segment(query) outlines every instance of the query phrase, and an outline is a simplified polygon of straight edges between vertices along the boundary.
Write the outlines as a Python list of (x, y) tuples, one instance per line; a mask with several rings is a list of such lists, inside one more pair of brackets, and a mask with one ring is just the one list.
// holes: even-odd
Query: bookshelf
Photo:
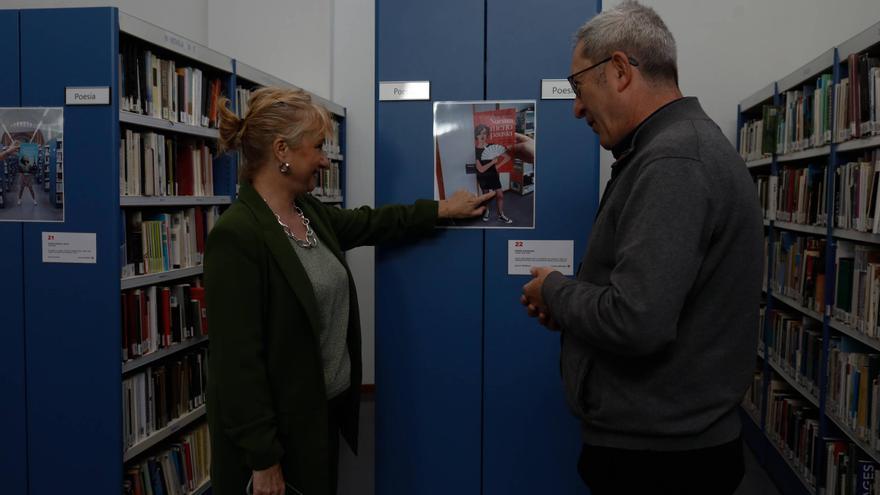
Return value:
[[(88, 487), (92, 493), (118, 493), (136, 472), (152, 472), (151, 462), (180, 462), (180, 445), (189, 442), (202, 452), (208, 451), (204, 398), (208, 335), (199, 288), (205, 237), (221, 211), (236, 199), (237, 163), (234, 156), (216, 154), (217, 128), (211, 102), (227, 92), (235, 105), (236, 65), (234, 59), (110, 7), (0, 10), (0, 36), (16, 69), (0, 73), (0, 102), (7, 106), (64, 107), (65, 136), (47, 148), (49, 166), (45, 179), (56, 202), (64, 201), (64, 223), (0, 223), (0, 276), (23, 289), (0, 299), (0, 311), (9, 330), (1, 356), (0, 368), (9, 379), (0, 384), (0, 390), (14, 405), (0, 412), (7, 449), (0, 449), (0, 472), (10, 493), (65, 493), (72, 487)], [(95, 233), (96, 262), (84, 264), (43, 263), (42, 238), (45, 232)], [(154, 413), (148, 435), (127, 438), (133, 415), (124, 412), (132, 396), (168, 383), (175, 401)], [(85, 85), (110, 89), (109, 105), (64, 105), (65, 87)], [(131, 76), (131, 56), (144, 65), (149, 51), (151, 69), (168, 77), (151, 81), (149, 107), (145, 82)], [(340, 164), (344, 157), (344, 107), (319, 99), (333, 111), (339, 125), (339, 148), (331, 150)], [(211, 492), (204, 456), (202, 476), (191, 480), (183, 491), (188, 495)], [(53, 55), (54, 64), (45, 64), (46, 53)], [(162, 404), (156, 391), (152, 408)], [(46, 466), (52, 466), (53, 476), (45, 476)], [(330, 199), (342, 202), (341, 193)], [(135, 321), (137, 332), (128, 332)]]
[[(880, 301), (880, 272), (880, 229), (873, 228), (877, 209), (877, 178), (880, 171), (880, 91), (880, 68), (880, 48), (880, 22), (838, 46), (831, 48), (797, 70), (749, 96), (738, 104), (738, 148), (755, 180), (765, 214), (767, 230), (767, 296), (763, 324), (763, 354), (770, 357), (760, 363), (762, 404), (767, 404), (771, 394), (780, 394), (770, 383), (785, 383), (785, 392), (818, 408), (818, 439), (822, 439), (814, 457), (816, 484), (804, 478), (803, 466), (790, 463), (767, 462), (771, 477), (789, 486), (792, 475), (801, 480), (798, 493), (821, 493), (848, 475), (850, 483), (860, 482), (858, 469), (838, 472), (835, 479), (825, 479), (842, 462), (875, 468), (880, 464), (880, 424), (872, 382), (880, 370), (880, 331), (877, 326)], [(774, 330), (771, 314), (805, 319), (797, 330), (802, 338), (812, 331), (814, 347), (806, 348), (804, 342), (796, 342), (798, 355), (818, 358), (818, 395), (766, 350)], [(763, 421), (757, 421), (758, 435), (746, 435), (759, 457), (780, 446)], [(744, 406), (744, 412), (754, 418), (755, 412), (750, 404)], [(847, 419), (838, 415), (839, 408), (850, 408)]]
[[(334, 135), (324, 143), (324, 151), (331, 164), (329, 170), (318, 170), (318, 187), (311, 193), (323, 203), (344, 206), (345, 202), (345, 127), (346, 109), (340, 105), (336, 103), (309, 92), (312, 100), (326, 108), (330, 113), (334, 123)], [(236, 95), (245, 95), (261, 87), (271, 86), (294, 89), (302, 89), (295, 85), (236, 60), (235, 64), (236, 80)], [(244, 115), (244, 109), (240, 109), (240, 117)]]

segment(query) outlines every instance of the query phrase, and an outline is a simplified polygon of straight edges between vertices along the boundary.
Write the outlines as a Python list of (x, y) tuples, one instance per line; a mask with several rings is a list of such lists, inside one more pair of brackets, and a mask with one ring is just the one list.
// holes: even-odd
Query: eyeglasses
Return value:
[[(601, 61), (586, 68), (576, 72), (568, 76), (567, 79), (576, 97), (579, 97), (580, 95), (579, 85), (575, 78), (580, 75), (609, 61), (614, 57), (609, 56)], [(628, 56), (627, 60), (631, 66), (636, 67), (639, 65), (638, 61), (633, 58)]]

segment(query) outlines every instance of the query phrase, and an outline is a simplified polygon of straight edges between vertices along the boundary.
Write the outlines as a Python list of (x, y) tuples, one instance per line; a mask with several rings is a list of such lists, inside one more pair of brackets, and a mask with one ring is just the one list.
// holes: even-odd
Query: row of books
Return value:
[(878, 195), (878, 179), (880, 179), (880, 151), (874, 150), (855, 161), (839, 165), (836, 170), (835, 207), (836, 222), (835, 226), (839, 228), (880, 234), (880, 215), (876, 215), (880, 195)]
[[(757, 424), (759, 421), (763, 400), (763, 372), (760, 370), (755, 370), (753, 374), (752, 381), (743, 398), (742, 405), (750, 414)], [(759, 347), (761, 344), (759, 340)]]
[(182, 354), (124, 378), (122, 382), (123, 408), (123, 435), (125, 448), (129, 448), (167, 426), (171, 422), (196, 409), (204, 404), (207, 379), (207, 348), (201, 348)]
[(877, 105), (880, 100), (880, 59), (873, 57), (866, 53), (849, 55), (847, 59), (847, 77), (841, 79), (841, 101), (839, 116), (844, 124), (838, 131), (838, 140), (840, 141), (872, 135), (880, 132), (880, 122)]
[[(870, 337), (880, 338), (880, 247), (842, 240), (836, 242), (834, 282), (834, 302), (831, 306), (831, 317)], [(765, 236), (765, 249), (774, 249), (774, 261), (772, 287), (775, 292), (791, 298), (806, 308), (821, 314), (825, 314), (825, 255), (825, 238), (800, 235), (783, 230), (771, 246)]]
[[(828, 221), (827, 194), (827, 166), (810, 164), (805, 167), (785, 166), (778, 177), (762, 174), (754, 176), (758, 196), (765, 218), (807, 225), (825, 227)], [(880, 215), (876, 215), (880, 201), (880, 150), (872, 150), (856, 160), (838, 166), (835, 171), (833, 216), (835, 228), (880, 234)]]
[(799, 89), (792, 89), (780, 95), (782, 106), (763, 105), (761, 118), (746, 121), (740, 129), (740, 153), (744, 160), (757, 160), (772, 153), (785, 154), (836, 142), (873, 135), (880, 134), (880, 59), (864, 54), (851, 54), (847, 60), (847, 77), (843, 77), (837, 84), (832, 84), (832, 74), (822, 74), (814, 82), (806, 83)]
[[(746, 161), (751, 161), (758, 160), (774, 152), (776, 150), (767, 146), (770, 141), (766, 139), (767, 133), (765, 129), (765, 122), (767, 122), (767, 117), (760, 119), (747, 121), (740, 127), (739, 134), (739, 155)], [(766, 105), (762, 108), (767, 109), (776, 112), (778, 108)]]
[(865, 441), (875, 452), (880, 446), (880, 385), (877, 378), (880, 373), (880, 354), (858, 352), (854, 350), (843, 350), (851, 347), (849, 342), (835, 337), (829, 343), (829, 374), (826, 410), (829, 415), (836, 418), (850, 428), (860, 440)]
[(125, 129), (120, 142), (120, 196), (210, 196), (214, 195), (213, 164), (214, 156), (210, 148), (201, 140), (170, 136), (152, 132), (141, 132)]
[(815, 397), (819, 397), (820, 367), (822, 356), (822, 323), (809, 317), (778, 310), (773, 310), (768, 313), (767, 341), (768, 357)]
[(120, 102), (122, 110), (189, 125), (205, 127), (218, 127), (217, 106), (220, 95), (225, 92), (225, 85), (221, 77), (211, 77), (198, 68), (186, 66), (178, 66), (176, 60), (161, 58), (146, 46), (129, 37), (121, 39), (119, 59), (121, 95)]
[[(880, 495), (880, 483), (876, 482), (877, 463), (851, 441), (833, 436), (819, 437), (818, 410), (812, 404), (805, 400), (783, 379), (775, 377), (770, 380), (766, 424), (768, 437), (779, 449), (789, 464), (812, 488), (816, 486), (819, 455), (823, 449), (826, 456), (825, 483), (819, 492), (827, 495), (850, 495), (855, 494)], [(762, 391), (763, 373), (755, 371), (752, 383), (744, 397), (743, 406), (757, 421), (762, 405)]]
[(780, 118), (777, 122), (777, 134), (775, 145), (776, 153), (783, 154), (821, 146), (832, 141), (833, 94), (833, 79), (831, 74), (822, 74), (813, 82), (804, 84), (800, 89), (786, 91), (782, 96), (783, 104), (780, 113)]
[(316, 173), (317, 184), (315, 188), (312, 192), (313, 195), (318, 196), (334, 198), (342, 196), (340, 168), (338, 162), (331, 162), (327, 169), (319, 169)]
[(330, 136), (328, 136), (323, 145), (324, 152), (330, 154), (341, 154), (340, 135), (340, 123), (334, 119), (332, 122), (332, 128)]
[(754, 179), (757, 190), (758, 200), (761, 207), (764, 219), (776, 219), (770, 217), (775, 215), (776, 206), (775, 203), (778, 196), (778, 178), (774, 176), (762, 175), (755, 175)]
[(143, 356), (175, 345), (190, 339), (208, 335), (207, 314), (205, 300), (205, 289), (197, 278), (192, 284), (187, 283), (168, 286), (152, 286), (122, 291), (121, 295), (122, 315), (122, 358), (123, 362)]
[(771, 247), (774, 251), (773, 288), (774, 292), (794, 299), (800, 304), (816, 312), (824, 313), (825, 275), (825, 239), (821, 238), (798, 235), (788, 231), (784, 231), (779, 234)]
[(747, 161), (757, 160), (776, 152), (776, 142), (781, 110), (780, 106), (764, 104), (761, 109), (762, 113), (761, 118), (746, 121), (740, 129), (739, 150), (741, 157)]
[(837, 244), (835, 255), (835, 297), (832, 315), (835, 319), (870, 337), (880, 336), (878, 329), (878, 308), (880, 308), (880, 247), (853, 243), (849, 241), (839, 240)]
[(237, 85), (236, 87), (235, 112), (238, 118), (244, 118), (247, 114), (249, 108), (248, 103), (250, 97), (253, 90)]
[(179, 437), (165, 449), (126, 467), (123, 479), (122, 495), (186, 495), (193, 492), (209, 479), (211, 458), (210, 451), (210, 438), (207, 424), (204, 423)]
[(123, 211), (123, 254), (122, 277), (156, 273), (176, 269), (198, 266), (202, 263), (207, 236), (219, 217), (219, 208), (215, 205), (203, 207), (199, 206), (168, 211), (154, 212), (150, 210), (139, 210), (127, 209)]
[(825, 495), (880, 495), (880, 484), (876, 479), (878, 466), (876, 462), (863, 453), (855, 444), (843, 439), (826, 438), (826, 472)]
[[(756, 176), (756, 185), (761, 203), (765, 213), (765, 218), (795, 223), (818, 226), (827, 226), (827, 194), (826, 165), (809, 165), (805, 167), (799, 167), (787, 166), (782, 169), (776, 179), (765, 175)], [(778, 183), (778, 187), (773, 186)]]
[(782, 452), (792, 466), (811, 486), (815, 486), (820, 450), (823, 444), (819, 435), (818, 409), (782, 380), (774, 377), (769, 386), (766, 423), (766, 431), (769, 438)]

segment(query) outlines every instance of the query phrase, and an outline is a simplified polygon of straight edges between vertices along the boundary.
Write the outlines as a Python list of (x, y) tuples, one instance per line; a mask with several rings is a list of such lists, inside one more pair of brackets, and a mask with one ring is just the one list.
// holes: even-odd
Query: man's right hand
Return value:
[(253, 470), (253, 495), (285, 495), (285, 485), (283, 475), (280, 464), (276, 464), (264, 470)]
[(545, 308), (541, 309), (529, 302), (528, 298), (524, 294), (521, 297), (521, 304), (525, 306), (527, 311), (528, 316), (539, 319), (538, 322), (547, 329), (557, 331), (561, 330), (561, 328), (549, 314)]

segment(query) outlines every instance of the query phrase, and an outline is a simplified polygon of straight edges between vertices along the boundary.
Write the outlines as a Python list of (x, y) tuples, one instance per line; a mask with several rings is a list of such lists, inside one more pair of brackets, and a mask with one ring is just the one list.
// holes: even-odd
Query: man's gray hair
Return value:
[(582, 55), (590, 61), (596, 63), (608, 57), (615, 51), (622, 51), (637, 61), (639, 69), (648, 81), (662, 83), (678, 84), (678, 77), (675, 40), (660, 16), (651, 8), (640, 4), (633, 0), (627, 0), (612, 9), (600, 13), (586, 23), (576, 32), (575, 43), (583, 42)]

